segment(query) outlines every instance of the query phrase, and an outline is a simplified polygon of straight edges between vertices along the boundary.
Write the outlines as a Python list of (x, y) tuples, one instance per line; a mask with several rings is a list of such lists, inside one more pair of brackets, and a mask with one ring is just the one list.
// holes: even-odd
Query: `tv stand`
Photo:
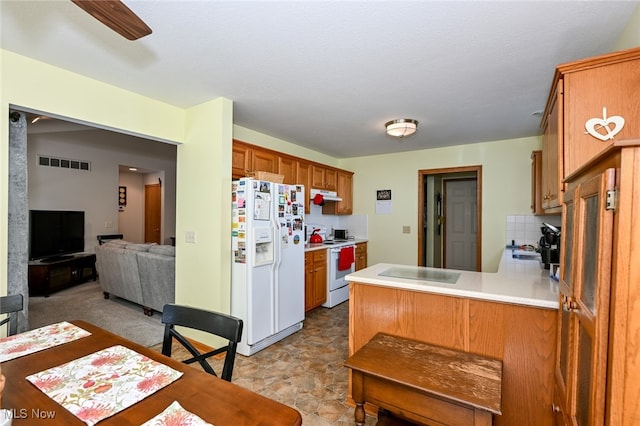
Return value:
[(41, 259), (40, 262), (46, 264), (55, 262), (63, 260), (73, 259), (75, 255), (59, 255), (57, 256), (53, 256)]
[(37, 261), (30, 261), (28, 265), (28, 278), (29, 296), (41, 296), (48, 297), (51, 293), (91, 280), (96, 281), (96, 254), (75, 254), (77, 255), (61, 256), (56, 259), (51, 258)]

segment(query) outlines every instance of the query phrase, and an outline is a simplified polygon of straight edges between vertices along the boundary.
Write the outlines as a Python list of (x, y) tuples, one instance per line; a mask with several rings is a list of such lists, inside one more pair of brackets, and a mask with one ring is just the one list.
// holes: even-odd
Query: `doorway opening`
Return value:
[(482, 166), (461, 167), (419, 170), (418, 207), (418, 219), (421, 231), (418, 236), (418, 266), (481, 271), (481, 234)]
[(118, 233), (126, 236), (127, 241), (143, 243), (172, 244), (174, 233), (168, 233), (164, 223), (165, 199), (167, 195), (163, 184), (166, 180), (164, 171), (149, 169), (139, 166), (124, 165), (120, 164), (119, 169), (119, 183), (121, 190), (126, 192), (126, 202), (120, 201), (118, 219)]
[[(164, 194), (162, 219), (166, 230), (175, 230), (175, 202), (176, 144), (130, 134), (46, 112), (9, 104), (9, 141), (8, 157), (10, 166), (8, 192), (8, 250), (7, 261), (9, 270), (7, 284), (8, 294), (28, 294), (28, 250), (27, 239), (23, 237), (28, 234), (28, 208), (69, 209), (84, 210), (89, 220), (85, 234), (85, 249), (90, 252), (96, 243), (96, 234), (104, 234), (103, 225), (107, 233), (113, 233), (118, 211), (116, 192), (119, 188), (114, 188), (112, 176), (106, 171), (121, 158), (130, 158), (143, 164), (159, 165), (158, 170), (163, 170)], [(32, 142), (47, 149), (43, 153), (57, 158), (56, 167), (69, 170), (60, 170), (59, 179), (47, 179), (44, 173), (36, 178), (28, 178), (29, 169), (45, 168), (45, 164), (28, 157), (26, 146)], [(79, 161), (74, 147), (70, 146), (71, 140), (76, 140), (86, 132), (93, 132), (78, 144), (84, 151), (93, 150), (91, 157), (82, 156)], [(24, 318), (20, 331), (25, 331), (28, 326), (28, 302), (23, 312)], [(90, 173), (79, 178), (74, 172), (89, 173), (81, 166), (91, 159)], [(171, 152), (162, 155), (157, 154), (158, 150)], [(24, 182), (29, 182), (33, 188), (29, 188)], [(38, 200), (28, 200), (31, 195)], [(37, 147), (32, 153), (39, 152)]]

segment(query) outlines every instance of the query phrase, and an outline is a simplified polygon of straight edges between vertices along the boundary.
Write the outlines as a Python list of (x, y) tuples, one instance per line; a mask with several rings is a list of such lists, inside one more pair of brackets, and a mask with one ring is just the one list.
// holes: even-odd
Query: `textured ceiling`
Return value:
[[(133, 42), (120, 37), (67, 0), (47, 1), (0, 1), (2, 48), (180, 107), (192, 106), (221, 96), (233, 100), (235, 124), (340, 158), (524, 137), (539, 134), (540, 116), (533, 114), (544, 109), (555, 65), (611, 51), (639, 1), (165, 1), (125, 1), (153, 30), (153, 34)], [(394, 118), (412, 118), (420, 121), (418, 134), (399, 141), (384, 135), (383, 123)]]

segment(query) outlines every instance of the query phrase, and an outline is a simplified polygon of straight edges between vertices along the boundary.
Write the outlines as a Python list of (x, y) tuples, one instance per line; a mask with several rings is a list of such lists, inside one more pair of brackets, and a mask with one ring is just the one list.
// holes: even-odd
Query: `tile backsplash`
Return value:
[(529, 244), (537, 247), (541, 236), (541, 228), (543, 222), (550, 224), (559, 228), (561, 227), (561, 215), (509, 215), (506, 216), (505, 245), (511, 245), (512, 241), (517, 245)]

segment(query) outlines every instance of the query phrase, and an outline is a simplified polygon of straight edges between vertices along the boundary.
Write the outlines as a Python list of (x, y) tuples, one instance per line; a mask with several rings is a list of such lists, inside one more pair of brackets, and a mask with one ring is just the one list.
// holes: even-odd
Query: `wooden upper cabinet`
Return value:
[(278, 158), (276, 154), (270, 151), (265, 151), (257, 149), (252, 149), (252, 162), (251, 166), (252, 168), (251, 172), (259, 171), (263, 171), (273, 173), (277, 173), (278, 169)]
[(324, 187), (325, 181), (325, 168), (320, 165), (312, 165), (311, 172), (312, 170), (311, 187), (320, 189)]
[[(567, 105), (566, 116), (566, 131), (565, 152), (566, 174), (571, 173), (617, 140), (635, 137), (640, 134), (640, 123), (637, 118), (639, 113), (638, 102), (640, 95), (640, 49), (634, 49), (616, 54), (608, 55), (576, 64), (577, 71), (565, 71), (564, 80), (565, 101)], [(594, 131), (607, 139), (603, 141), (586, 132), (590, 130)], [(624, 118), (624, 124), (619, 132), (613, 136), (621, 122), (616, 117)], [(610, 134), (614, 139), (606, 138)]]
[[(559, 65), (556, 70), (552, 88), (559, 82), (563, 83), (563, 111), (559, 137), (559, 144), (563, 149), (564, 170), (559, 179), (568, 176), (598, 154), (602, 152), (615, 141), (636, 137), (640, 134), (640, 120), (636, 119), (640, 112), (637, 100), (640, 96), (640, 48), (635, 48)], [(546, 106), (549, 111), (551, 102)], [(620, 120), (624, 118), (624, 126)], [(593, 136), (590, 132), (601, 136)]]
[(310, 204), (311, 172), (312, 167), (310, 162), (302, 160), (296, 160), (296, 183), (304, 185), (305, 189), (305, 197), (307, 198), (304, 203), (305, 207), (305, 213), (310, 214)]
[(333, 191), (337, 191), (337, 169), (327, 167), (317, 164), (312, 164), (312, 180), (311, 184), (313, 189), (321, 189)]
[(252, 176), (255, 171), (262, 171), (284, 175), (284, 184), (299, 184), (304, 185), (306, 193), (305, 208), (305, 213), (310, 214), (310, 189), (318, 189), (334, 191), (344, 200), (339, 203), (330, 202), (325, 205), (331, 205), (331, 211), (322, 211), (328, 214), (352, 214), (352, 180), (353, 172), (339, 169), (257, 146), (238, 140), (234, 140), (232, 150), (232, 178), (237, 179), (247, 176)]
[(277, 173), (278, 167), (278, 157), (273, 151), (258, 149), (249, 144), (234, 140), (232, 148), (232, 177), (235, 179), (251, 175), (254, 171), (261, 171)]
[(279, 156), (277, 160), (278, 162), (278, 166), (277, 173), (284, 176), (283, 183), (288, 184), (298, 184), (297, 177), (297, 161), (293, 157), (289, 157)]
[(335, 169), (331, 169), (327, 168), (325, 171), (325, 179), (326, 185), (324, 189), (330, 190), (333, 191), (337, 191), (338, 171)]
[(246, 176), (250, 169), (251, 153), (251, 148), (244, 144), (234, 141), (232, 149), (232, 178), (237, 179)]
[(542, 206), (546, 213), (560, 212), (562, 203), (563, 184), (562, 179), (564, 178), (563, 165), (562, 124), (563, 126), (563, 91), (562, 93), (563, 82), (559, 80), (549, 100), (545, 120), (543, 121), (542, 154), (541, 174), (542, 190)]
[(542, 206), (542, 150), (537, 150), (532, 152), (531, 157), (531, 209), (532, 213), (536, 215), (545, 213), (545, 212)]
[(341, 170), (337, 170), (337, 195), (343, 199), (339, 202), (326, 202), (322, 208), (323, 214), (329, 214), (348, 215), (352, 214), (353, 206), (352, 207), (353, 189), (353, 173)]
[(337, 176), (337, 192), (339, 196), (344, 200), (338, 203), (338, 210), (339, 214), (352, 214), (353, 206), (353, 173), (345, 171), (338, 171)]

